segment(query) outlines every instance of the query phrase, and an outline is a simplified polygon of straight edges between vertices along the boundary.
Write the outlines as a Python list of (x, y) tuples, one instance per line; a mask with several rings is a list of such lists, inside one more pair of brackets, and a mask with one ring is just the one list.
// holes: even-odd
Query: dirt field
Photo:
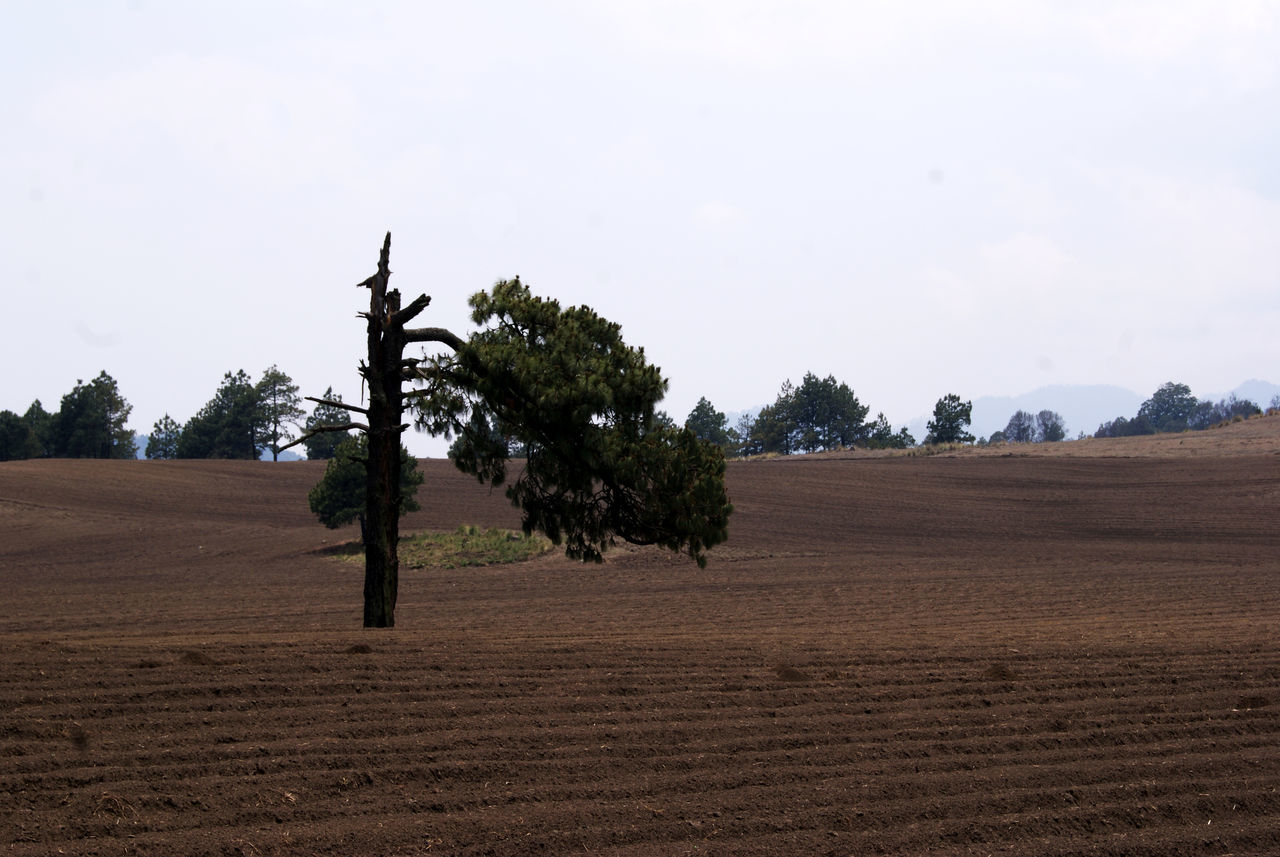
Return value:
[[(522, 565), (405, 574), (395, 631), (360, 630), (361, 571), (323, 556), (323, 547), (355, 533), (325, 531), (307, 512), (305, 494), (322, 471), (313, 463), (31, 461), (0, 464), (0, 829), (8, 855), (801, 855), (1278, 855), (1280, 839), (1280, 417), (1198, 434), (911, 457), (839, 455), (730, 464), (731, 536), (705, 569), (653, 550), (618, 550), (604, 566), (578, 566), (555, 554)], [(409, 529), (518, 524), (507, 502), (434, 460)]]

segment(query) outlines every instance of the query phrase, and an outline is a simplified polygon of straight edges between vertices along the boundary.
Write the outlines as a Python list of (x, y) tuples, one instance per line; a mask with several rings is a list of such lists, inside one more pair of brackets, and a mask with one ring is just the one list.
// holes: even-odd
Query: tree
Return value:
[(282, 442), (295, 440), (295, 436), (289, 427), (296, 427), (297, 422), (306, 415), (300, 407), (299, 389), (290, 377), (273, 364), (264, 372), (255, 389), (259, 410), (259, 420), (262, 427), (263, 439), (272, 451), (273, 459), (277, 461)]
[(752, 455), (751, 436), (755, 419), (750, 413), (743, 413), (732, 430), (735, 443), (735, 453), (740, 456)]
[(103, 370), (99, 375), (87, 384), (78, 380), (72, 391), (63, 397), (59, 411), (53, 416), (50, 431), (53, 455), (61, 457), (82, 458), (135, 458), (136, 450), (133, 433), (124, 426), (133, 407), (121, 396), (116, 381)]
[(865, 421), (869, 408), (861, 404), (847, 384), (837, 382), (832, 374), (822, 379), (808, 371), (790, 399), (789, 412), (794, 448), (800, 451), (817, 451), (852, 446), (865, 440), (867, 432)]
[(1094, 436), (1098, 438), (1114, 438), (1153, 434), (1156, 430), (1149, 418), (1144, 415), (1140, 414), (1130, 420), (1122, 416), (1100, 425)]
[[(366, 537), (367, 482), (365, 468), (368, 444), (365, 435), (349, 436), (339, 442), (326, 467), (324, 475), (308, 495), (310, 509), (327, 528), (335, 529), (357, 519), (360, 524), (362, 543)], [(399, 475), (399, 515), (420, 508), (413, 497), (424, 477), (417, 469), (417, 462), (401, 444)]]
[(318, 427), (337, 424), (346, 420), (346, 412), (343, 408), (341, 394), (335, 394), (330, 386), (305, 422), (304, 429), (304, 444), (308, 460), (333, 458), (337, 447), (344, 441), (344, 433), (334, 432), (313, 433)]
[(1036, 442), (1058, 442), (1065, 439), (1067, 431), (1063, 417), (1057, 413), (1048, 409), (1039, 411), (1036, 417)]
[(731, 445), (731, 438), (726, 415), (716, 410), (708, 399), (701, 397), (685, 421), (685, 426), (694, 433), (697, 437), (715, 444), (727, 450)]
[(22, 458), (38, 458), (52, 455), (52, 434), (53, 416), (45, 411), (39, 399), (35, 399), (22, 418), (28, 430), (25, 453)]
[(147, 459), (156, 459), (161, 460), (174, 459), (178, 457), (178, 444), (183, 428), (166, 413), (154, 425), (144, 454)]
[(177, 442), (177, 458), (258, 459), (263, 443), (263, 433), (257, 388), (243, 369), (233, 373), (227, 371), (215, 395), (183, 428)]
[(723, 483), (725, 464), (723, 450), (686, 428), (658, 425), (653, 414), (668, 384), (657, 368), (645, 362), (643, 350), (626, 347), (619, 327), (585, 306), (562, 310), (556, 301), (537, 298), (518, 279), (496, 283), (490, 293), (480, 292), (470, 299), (475, 323), (489, 324), (449, 355), (433, 358), (419, 372), (429, 385), (417, 404), (419, 424), (433, 432), (460, 435), (464, 444), (454, 463), (493, 486), (505, 483), (506, 449), (471, 430), (470, 414), (480, 408), (527, 448), (527, 465), (505, 493), (523, 512), (525, 531), (540, 530), (573, 557), (596, 561), (616, 539), (686, 552), (703, 567), (706, 549), (724, 540), (731, 509)]
[[(359, 366), (370, 396), (368, 408), (328, 401), (368, 421), (316, 426), (307, 434), (358, 429), (367, 435), (365, 622), (366, 627), (392, 627), (398, 583), (399, 440), (406, 397), (402, 384), (418, 378), (427, 386), (413, 392), (419, 428), (462, 439), (453, 461), (461, 469), (494, 486), (504, 484), (510, 445), (493, 442), (491, 433), (475, 431), (471, 413), (482, 410), (488, 425), (499, 424), (526, 448), (526, 465), (505, 493), (522, 510), (524, 531), (541, 530), (573, 556), (594, 560), (614, 538), (686, 551), (702, 566), (706, 549), (727, 538), (727, 517), (733, 511), (724, 488), (724, 452), (685, 429), (655, 424), (655, 406), (667, 387), (658, 369), (645, 362), (642, 350), (625, 346), (618, 326), (599, 317), (588, 306), (562, 310), (557, 302), (534, 297), (519, 280), (503, 281), (469, 300), (476, 325), (492, 324), (464, 339), (443, 328), (406, 329), (431, 301), (423, 294), (402, 308), (398, 290), (388, 291), (390, 236), (386, 234), (376, 273), (359, 284), (370, 289), (366, 361)], [(449, 353), (405, 359), (404, 348), (410, 343), (433, 343), (449, 349)]]
[(928, 434), (925, 442), (929, 444), (950, 443), (972, 443), (975, 437), (964, 430), (971, 422), (972, 402), (962, 401), (956, 394), (948, 394), (936, 402), (932, 420), (927, 424)]
[(1229, 422), (1238, 417), (1247, 418), (1262, 413), (1261, 408), (1251, 400), (1238, 398), (1233, 394), (1215, 404), (1208, 400), (1198, 402), (1188, 421), (1188, 427), (1194, 430), (1204, 430), (1224, 422)]
[(774, 405), (763, 406), (753, 423), (749, 434), (744, 442), (744, 454), (765, 454), (770, 453), (787, 455), (792, 452), (792, 437), (789, 420), (786, 413), (789, 407), (790, 386), (788, 381)]
[(1036, 419), (1028, 411), (1018, 410), (1012, 415), (1003, 432), (1003, 438), (1006, 442), (1023, 443), (1033, 442), (1036, 438)]
[(22, 418), (17, 413), (4, 409), (0, 414), (0, 461), (6, 461), (26, 458), (28, 429)]
[(867, 444), (869, 448), (889, 448), (904, 449), (915, 445), (915, 440), (904, 425), (897, 433), (893, 432), (891, 425), (884, 414), (879, 412), (875, 421), (870, 424), (867, 434)]
[(1160, 386), (1152, 396), (1141, 405), (1138, 413), (1139, 417), (1146, 417), (1157, 432), (1175, 432), (1187, 429), (1189, 420), (1195, 410), (1197, 401), (1186, 384), (1168, 382)]

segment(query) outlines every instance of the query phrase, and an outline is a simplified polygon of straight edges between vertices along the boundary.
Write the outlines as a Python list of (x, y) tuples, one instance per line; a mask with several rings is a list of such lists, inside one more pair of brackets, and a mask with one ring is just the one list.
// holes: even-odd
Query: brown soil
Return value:
[[(323, 530), (307, 512), (305, 494), (322, 471), (313, 463), (33, 461), (0, 464), (0, 573), (6, 597), (0, 628), (0, 841), (11, 855), (293, 855), (1058, 854), (1280, 854), (1280, 419), (1261, 419), (1194, 436), (1004, 448), (934, 457), (832, 456), (730, 464), (733, 528), (706, 570), (657, 550), (617, 549), (604, 566), (580, 566), (553, 554), (521, 565), (406, 573), (394, 631), (360, 630), (360, 572), (324, 551), (354, 533)], [(424, 509), (407, 518), (408, 529), (518, 525), (506, 501), (439, 462), (425, 462)]]

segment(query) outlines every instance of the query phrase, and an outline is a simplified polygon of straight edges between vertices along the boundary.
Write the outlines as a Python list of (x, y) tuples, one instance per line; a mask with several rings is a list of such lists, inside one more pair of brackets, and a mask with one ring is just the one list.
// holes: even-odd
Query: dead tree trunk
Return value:
[(400, 474), (400, 435), (408, 426), (401, 423), (404, 404), (403, 382), (406, 368), (403, 351), (407, 341), (404, 323), (418, 314), (430, 301), (424, 294), (402, 311), (398, 290), (388, 290), (390, 236), (388, 232), (381, 251), (377, 273), (360, 285), (370, 288), (370, 311), (364, 314), (367, 319), (367, 360), (359, 367), (368, 389), (368, 455), (366, 477), (366, 568), (364, 590), (364, 627), (393, 627), (398, 587), (398, 562), (399, 516), (401, 503)]
[(367, 319), (367, 357), (359, 366), (370, 397), (367, 408), (336, 402), (313, 399), (367, 416), (367, 424), (353, 422), (339, 426), (316, 426), (283, 450), (321, 432), (359, 429), (367, 434), (366, 491), (366, 510), (361, 522), (366, 561), (363, 626), (368, 627), (393, 627), (398, 588), (398, 563), (399, 515), (402, 501), (400, 483), (400, 435), (409, 425), (402, 423), (405, 395), (402, 387), (419, 361), (403, 358), (404, 347), (411, 342), (438, 342), (457, 351), (464, 343), (448, 330), (436, 328), (406, 330), (404, 326), (427, 307), (431, 299), (423, 294), (402, 309), (399, 291), (388, 291), (390, 236), (388, 232), (380, 254), (377, 272), (358, 286), (370, 288), (370, 309), (358, 314)]

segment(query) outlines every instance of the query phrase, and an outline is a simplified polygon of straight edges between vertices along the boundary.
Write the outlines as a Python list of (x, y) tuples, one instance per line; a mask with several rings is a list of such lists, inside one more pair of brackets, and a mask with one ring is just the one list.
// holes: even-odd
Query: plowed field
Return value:
[[(0, 843), (9, 855), (774, 855), (1171, 855), (1280, 854), (1280, 419), (1268, 418), (1189, 436), (909, 457), (838, 455), (730, 464), (731, 541), (713, 551), (707, 570), (656, 550), (617, 549), (603, 566), (579, 566), (554, 553), (516, 566), (404, 572), (395, 630), (360, 630), (361, 569), (328, 556), (324, 548), (356, 534), (315, 524), (304, 497), (322, 471), (315, 463), (41, 461), (0, 463)], [(406, 530), (519, 524), (507, 502), (437, 461), (424, 462), (423, 510), (406, 518)]]

